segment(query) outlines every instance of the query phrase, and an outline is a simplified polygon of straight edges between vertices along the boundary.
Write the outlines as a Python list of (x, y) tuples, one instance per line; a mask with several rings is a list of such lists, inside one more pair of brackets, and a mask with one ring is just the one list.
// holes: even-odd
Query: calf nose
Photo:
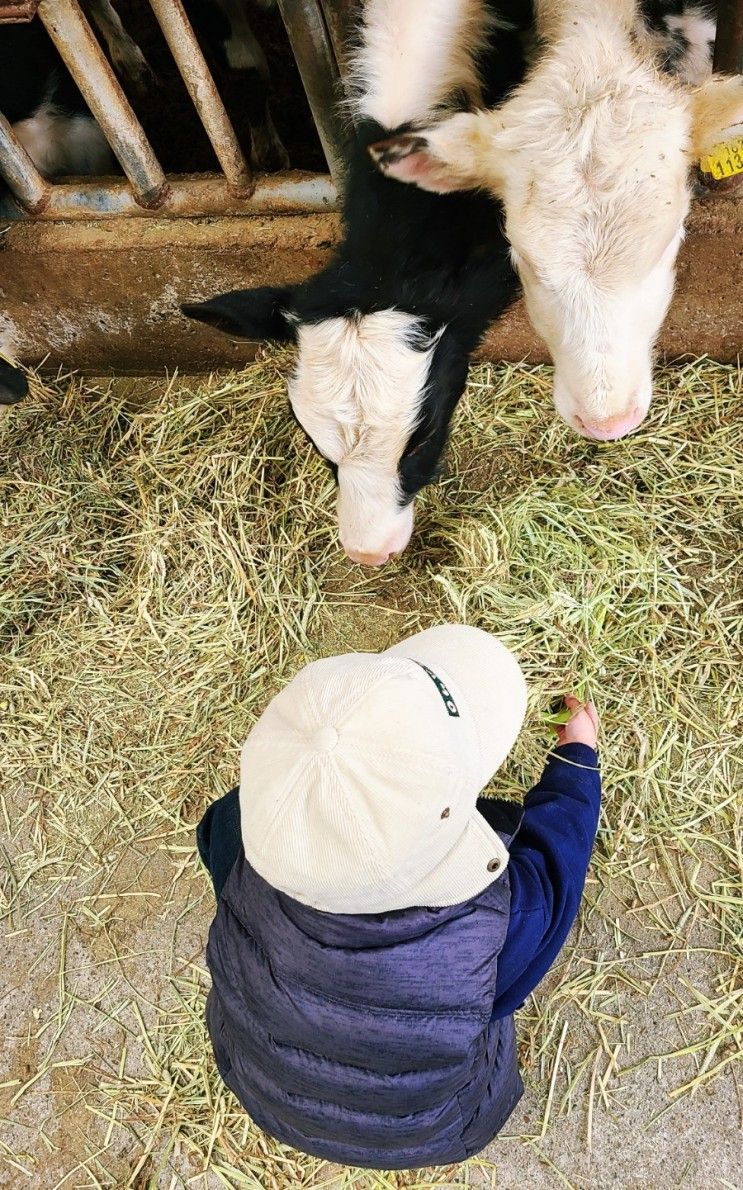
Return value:
[(346, 549), (347, 556), (351, 561), (365, 566), (374, 567), (378, 567), (384, 565), (389, 559), (390, 555), (388, 551), (384, 551), (377, 554), (369, 553)]
[(576, 420), (581, 430), (585, 436), (595, 440), (604, 441), (619, 439), (635, 430), (642, 423), (644, 416), (644, 410), (638, 405), (634, 405), (630, 410), (604, 419), (584, 419), (578, 416)]

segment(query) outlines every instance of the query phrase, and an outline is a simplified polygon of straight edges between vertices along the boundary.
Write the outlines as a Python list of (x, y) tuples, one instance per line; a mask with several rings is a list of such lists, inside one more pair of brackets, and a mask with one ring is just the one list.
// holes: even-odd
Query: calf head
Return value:
[(297, 343), (297, 363), (289, 385), (289, 397), (294, 414), (316, 449), (330, 463), (338, 484), (337, 511), (340, 542), (351, 560), (377, 566), (405, 549), (413, 531), (415, 494), (434, 478), (446, 441), (449, 421), (466, 383), (469, 348), (455, 326), (390, 308), (361, 312), (339, 312), (320, 317), (307, 315), (302, 287), (292, 290), (265, 288), (225, 294), (200, 304), (183, 306), (183, 313), (234, 336), (254, 340), (270, 339)]
[(743, 120), (743, 78), (713, 78), (692, 89), (658, 73), (652, 61), (639, 54), (621, 21), (605, 26), (611, 6), (598, 1), (595, 8), (605, 21), (588, 16), (550, 49), (524, 85), (498, 110), (456, 114), (440, 123), (377, 143), (369, 150), (379, 169), (389, 176), (438, 193), (482, 187), (503, 201), (513, 261), (520, 275), (530, 318), (549, 349), (555, 366), (554, 401), (560, 415), (582, 435), (601, 440), (619, 438), (640, 425), (652, 396), (652, 349), (672, 296), (675, 262), (690, 201), (690, 168), (709, 147), (731, 135)]

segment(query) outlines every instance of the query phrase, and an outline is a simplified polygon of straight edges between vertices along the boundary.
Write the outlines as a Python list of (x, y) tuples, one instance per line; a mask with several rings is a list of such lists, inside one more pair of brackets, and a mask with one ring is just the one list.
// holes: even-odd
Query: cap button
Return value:
[(311, 738), (311, 744), (316, 751), (322, 751), (329, 752), (333, 751), (338, 743), (339, 738), (337, 730), (331, 726), (327, 726), (319, 729), (314, 732)]

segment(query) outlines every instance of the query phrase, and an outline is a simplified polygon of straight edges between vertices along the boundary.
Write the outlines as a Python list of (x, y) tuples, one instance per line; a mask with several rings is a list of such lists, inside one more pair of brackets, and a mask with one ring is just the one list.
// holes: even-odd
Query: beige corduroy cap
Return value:
[(480, 893), (504, 871), (508, 858), (505, 846), (476, 809), (477, 796), (504, 760), (518, 735), (526, 709), (526, 684), (516, 659), (495, 636), (466, 625), (439, 626), (423, 631), (379, 654), (353, 653), (308, 664), (273, 700), (252, 730), (242, 750), (240, 800), (243, 841), (247, 860), (267, 882), (300, 902), (332, 913), (371, 914), (417, 906), (436, 907), (457, 904)]

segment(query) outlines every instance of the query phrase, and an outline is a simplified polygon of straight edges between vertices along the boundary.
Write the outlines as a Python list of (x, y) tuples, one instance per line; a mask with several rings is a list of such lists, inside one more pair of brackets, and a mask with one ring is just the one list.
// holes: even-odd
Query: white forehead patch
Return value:
[[(688, 201), (688, 152), (691, 120), (686, 96), (673, 80), (659, 76), (651, 62), (643, 62), (633, 50), (629, 38), (610, 28), (604, 40), (569, 36), (553, 47), (522, 90), (506, 104), (507, 126), (501, 145), (516, 156), (504, 179), (507, 232), (518, 254), (531, 258), (533, 269), (543, 281), (559, 290), (573, 277), (605, 289), (637, 284), (653, 266), (685, 217)], [(549, 250), (539, 255), (534, 248), (549, 243)]]
[(298, 331), (298, 361), (288, 392), (296, 416), (320, 451), (338, 467), (338, 518), (340, 541), (353, 560), (381, 562), (405, 548), (413, 527), (412, 505), (403, 500), (397, 468), (405, 447), (419, 419), (432, 356), (439, 335), (427, 336), (418, 317), (392, 309), (366, 315), (333, 318), (314, 325), (301, 324)]
[(397, 310), (390, 309), (365, 315), (335, 318), (299, 326), (297, 365), (290, 386), (290, 397), (296, 416), (322, 453), (338, 466), (352, 461), (368, 468), (396, 474), (399, 460), (419, 417), (433, 350), (438, 337), (427, 338), (417, 317)]

